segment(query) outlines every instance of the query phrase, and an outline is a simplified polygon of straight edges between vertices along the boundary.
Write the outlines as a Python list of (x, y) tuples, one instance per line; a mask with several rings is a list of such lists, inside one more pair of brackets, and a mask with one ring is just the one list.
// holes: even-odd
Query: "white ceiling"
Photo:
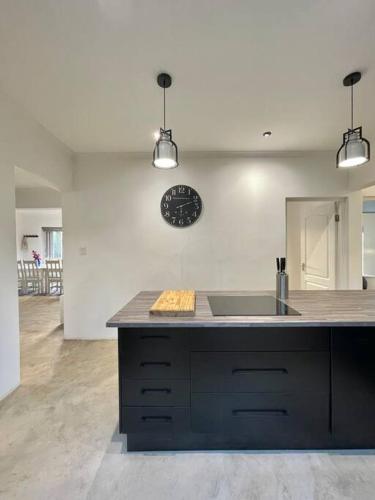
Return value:
[[(375, 0), (22, 0), (0, 0), (0, 85), (31, 112), (36, 119), (74, 151), (147, 151), (153, 148), (153, 132), (161, 125), (162, 93), (154, 81), (159, 70), (168, 70), (174, 78), (174, 85), (167, 93), (167, 125), (172, 127), (175, 140), (183, 150), (321, 150), (338, 148), (342, 133), (349, 124), (349, 93), (341, 84), (343, 77), (353, 70), (362, 70), (365, 75), (356, 88), (357, 123), (363, 125), (366, 138), (375, 141)], [(264, 139), (261, 133), (266, 130), (273, 130), (272, 138)]]

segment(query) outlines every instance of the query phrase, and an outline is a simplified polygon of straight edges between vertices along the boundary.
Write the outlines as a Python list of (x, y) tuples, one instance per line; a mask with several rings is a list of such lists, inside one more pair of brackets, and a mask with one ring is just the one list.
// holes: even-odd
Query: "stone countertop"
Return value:
[(375, 326), (375, 291), (349, 290), (338, 291), (290, 291), (288, 300), (283, 301), (299, 312), (301, 316), (213, 316), (207, 299), (207, 295), (275, 295), (275, 292), (253, 291), (196, 291), (196, 311), (194, 317), (160, 317), (150, 316), (149, 309), (162, 291), (143, 291), (138, 294), (107, 322), (107, 327), (125, 328), (138, 327), (148, 327), (152, 328), (169, 327), (245, 327), (254, 326), (261, 327), (284, 326), (292, 327), (311, 326)]

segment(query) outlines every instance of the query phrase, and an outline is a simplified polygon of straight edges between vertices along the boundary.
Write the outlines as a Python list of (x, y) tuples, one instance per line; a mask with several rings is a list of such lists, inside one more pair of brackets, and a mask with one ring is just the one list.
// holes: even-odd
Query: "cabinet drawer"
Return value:
[(192, 351), (312, 351), (329, 351), (329, 329), (317, 327), (274, 327), (250, 327), (226, 328), (196, 328), (191, 333), (191, 339), (190, 343)]
[(120, 328), (119, 335), (119, 357), (120, 369), (125, 378), (146, 379), (174, 379), (190, 379), (188, 339), (187, 333), (183, 331), (179, 332), (161, 330), (139, 329), (135, 329), (129, 332), (123, 332)]
[(129, 379), (122, 382), (122, 403), (128, 406), (190, 406), (190, 380), (170, 380), (166, 379), (154, 380), (135, 380)]
[(255, 395), (243, 394), (226, 395), (214, 394), (192, 394), (192, 432), (209, 433), (221, 433), (245, 436), (255, 447), (269, 444), (274, 447), (281, 446), (313, 446), (327, 439), (329, 432), (329, 398), (328, 394), (310, 393), (305, 396), (285, 394), (259, 394)]
[(130, 330), (124, 329), (119, 329), (118, 337), (119, 339), (119, 349), (121, 353), (129, 350), (139, 352), (153, 352), (157, 354), (168, 352), (173, 352), (188, 349), (189, 341), (188, 332), (183, 329), (163, 329), (138, 328)]
[(193, 392), (287, 392), (306, 391), (329, 392), (329, 352), (323, 352), (193, 352), (191, 356), (191, 376)]
[(189, 352), (167, 353), (160, 354), (151, 352), (137, 352), (127, 351), (120, 359), (121, 369), (125, 379), (186, 379), (190, 378), (189, 361)]
[(190, 412), (189, 408), (155, 407), (124, 407), (122, 414), (127, 433), (159, 432), (168, 433), (182, 432), (190, 429)]

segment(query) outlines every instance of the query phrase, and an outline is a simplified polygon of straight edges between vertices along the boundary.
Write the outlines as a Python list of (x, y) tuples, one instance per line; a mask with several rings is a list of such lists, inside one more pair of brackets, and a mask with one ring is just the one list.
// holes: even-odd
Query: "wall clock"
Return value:
[(177, 227), (186, 227), (191, 225), (198, 220), (202, 210), (202, 201), (197, 191), (190, 187), (185, 185), (176, 185), (167, 190), (164, 194), (161, 200), (161, 213), (163, 218), (171, 225)]

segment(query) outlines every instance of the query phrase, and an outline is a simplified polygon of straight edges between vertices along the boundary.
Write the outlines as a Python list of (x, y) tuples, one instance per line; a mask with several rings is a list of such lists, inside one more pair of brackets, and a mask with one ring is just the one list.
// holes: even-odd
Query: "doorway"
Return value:
[(347, 230), (346, 199), (342, 198), (323, 199), (301, 198), (286, 199), (286, 215), (287, 251), (288, 270), (290, 277), (290, 288), (297, 290), (333, 290), (347, 288), (347, 257), (346, 239)]
[(63, 236), (62, 219), (62, 208), (16, 208), (16, 232), (18, 283), (19, 295), (61, 295), (63, 291), (62, 273), (63, 251), (62, 240)]

